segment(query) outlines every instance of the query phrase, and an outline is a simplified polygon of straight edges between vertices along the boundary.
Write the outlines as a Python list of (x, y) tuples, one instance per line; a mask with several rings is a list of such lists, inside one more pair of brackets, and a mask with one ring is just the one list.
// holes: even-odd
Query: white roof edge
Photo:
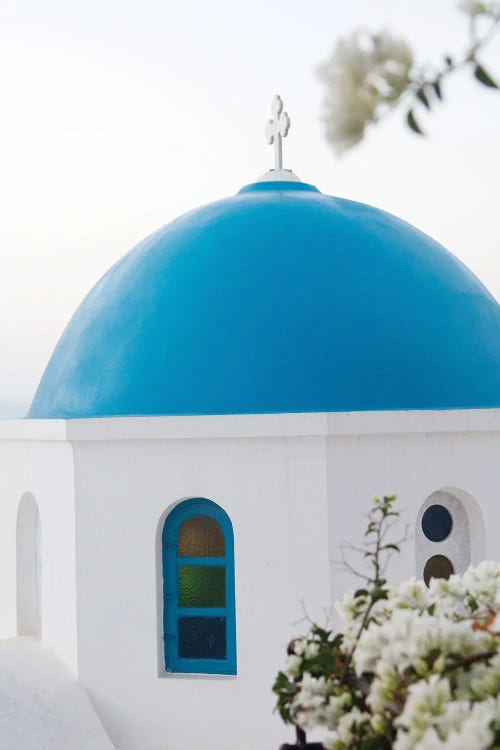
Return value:
[(0, 420), (0, 440), (13, 440), (58, 441), (63, 441), (67, 440), (67, 421), (58, 419), (20, 419)]
[(49, 420), (29, 419), (0, 421), (0, 440), (69, 441), (201, 439), (320, 436), (336, 436), (349, 435), (464, 432), (500, 432), (500, 408), (492, 409), (383, 411), (375, 412), (258, 414), (248, 415), (117, 417), (65, 420)]

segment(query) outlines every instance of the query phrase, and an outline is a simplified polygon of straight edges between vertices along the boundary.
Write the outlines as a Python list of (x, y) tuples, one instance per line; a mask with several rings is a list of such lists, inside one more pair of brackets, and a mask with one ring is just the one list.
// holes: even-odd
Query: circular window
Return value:
[(442, 555), (435, 555), (428, 560), (425, 566), (423, 574), (424, 580), (426, 585), (429, 586), (431, 578), (442, 578), (447, 579), (455, 572), (452, 564), (448, 558)]
[(427, 508), (423, 515), (421, 524), (424, 535), (432, 542), (440, 542), (446, 539), (449, 535), (452, 529), (453, 521), (450, 513), (444, 506), (436, 504)]

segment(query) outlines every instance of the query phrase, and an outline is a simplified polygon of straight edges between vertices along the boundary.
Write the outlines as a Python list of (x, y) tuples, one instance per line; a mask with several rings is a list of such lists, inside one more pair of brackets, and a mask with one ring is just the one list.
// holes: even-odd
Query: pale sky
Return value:
[[(324, 192), (370, 203), (397, 215), (434, 237), (466, 263), (496, 297), (500, 298), (500, 257), (498, 179), (500, 172), (500, 94), (480, 86), (464, 74), (445, 85), (445, 105), (420, 118), (430, 137), (418, 139), (403, 126), (401, 113), (375, 128), (360, 147), (339, 160), (325, 141), (319, 117), (323, 90), (314, 70), (329, 54), (337, 38), (361, 26), (371, 30), (387, 29), (408, 39), (424, 63), (447, 51), (460, 52), (466, 43), (466, 19), (446, 0), (214, 0), (3, 0), (0, 7), (0, 232), (2, 263), (0, 282), (0, 416), (24, 415), (49, 356), (71, 315), (89, 289), (110, 266), (141, 239), (189, 208), (232, 194), (272, 167), (272, 152), (263, 135), (273, 95), (280, 92), (293, 123), (284, 148), (284, 165)], [(500, 78), (500, 39), (496, 39), (482, 59), (493, 74)]]

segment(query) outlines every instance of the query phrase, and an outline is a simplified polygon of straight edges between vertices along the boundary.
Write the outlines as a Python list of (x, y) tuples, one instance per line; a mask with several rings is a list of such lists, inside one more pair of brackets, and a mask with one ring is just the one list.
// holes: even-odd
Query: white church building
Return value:
[[(0, 422), (1, 543), (0, 548), (0, 638), (37, 634), (83, 687), (109, 738), (109, 743), (67, 741), (67, 750), (272, 750), (291, 738), (273, 713), (271, 685), (304, 607), (317, 619), (354, 583), (335, 564), (340, 542), (357, 541), (365, 529), (365, 512), (373, 496), (396, 493), (415, 534), (404, 547), (392, 578), (447, 576), (485, 558), (499, 558), (500, 526), (500, 305), (458, 259), (419, 230), (377, 208), (325, 194), (281, 167), (281, 139), (290, 124), (278, 100), (267, 132), (276, 149), (276, 168), (232, 196), (187, 213), (151, 235), (116, 263), (87, 295), (66, 328), (48, 364), (26, 419)], [(56, 747), (41, 740), (15, 749)]]

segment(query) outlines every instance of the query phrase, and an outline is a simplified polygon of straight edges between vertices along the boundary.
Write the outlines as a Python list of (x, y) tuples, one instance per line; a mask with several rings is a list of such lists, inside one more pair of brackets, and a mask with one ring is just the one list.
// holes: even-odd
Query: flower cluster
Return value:
[[(391, 588), (376, 574), (367, 587), (346, 595), (337, 607), (345, 621), (344, 632), (335, 636), (314, 625), (308, 637), (290, 643), (286, 672), (279, 673), (274, 689), (278, 696), (278, 707), (284, 720), (306, 731), (321, 728), (325, 733), (323, 744), (327, 750), (363, 750), (376, 747), (381, 750), (490, 750), (500, 747), (500, 563), (486, 561), (448, 579), (432, 579), (428, 589), (423, 582), (414, 579)], [(383, 538), (380, 523), (371, 524), (378, 541)]]
[(363, 141), (368, 124), (378, 122), (395, 109), (406, 104), (406, 124), (414, 133), (425, 135), (419, 123), (420, 114), (427, 114), (444, 100), (444, 82), (457, 71), (468, 69), (478, 82), (490, 89), (499, 89), (496, 79), (484, 67), (479, 58), (481, 52), (500, 28), (500, 0), (458, 0), (456, 8), (467, 15), (468, 38), (465, 49), (457, 54), (445, 54), (432, 65), (417, 65), (413, 52), (406, 41), (387, 32), (372, 33), (361, 29), (339, 40), (330, 56), (318, 69), (319, 77), (326, 89), (323, 105), (323, 118), (326, 137), (339, 155)]
[(339, 41), (331, 56), (319, 69), (319, 75), (327, 89), (324, 105), (324, 120), (326, 127), (326, 136), (339, 154), (361, 141), (368, 123), (376, 121), (383, 111), (396, 103), (410, 83), (410, 73), (413, 63), (412, 51), (405, 41), (385, 32), (374, 34), (357, 32)]

